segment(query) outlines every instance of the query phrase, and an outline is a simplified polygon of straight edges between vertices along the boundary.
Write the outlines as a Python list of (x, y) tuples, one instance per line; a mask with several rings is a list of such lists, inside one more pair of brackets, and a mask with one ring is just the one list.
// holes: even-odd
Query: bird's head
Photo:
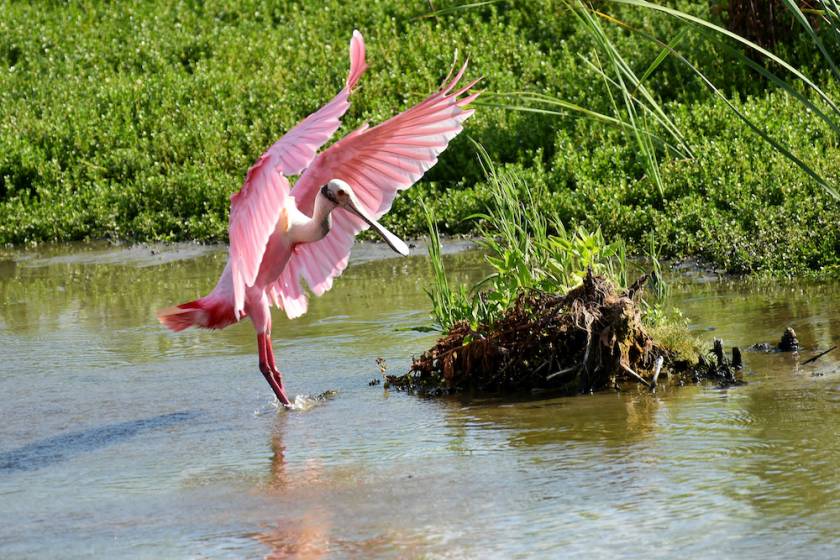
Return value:
[(361, 205), (349, 184), (340, 179), (332, 179), (320, 189), (320, 194), (335, 205), (354, 214), (363, 220), (377, 232), (394, 251), (404, 256), (409, 254), (408, 246), (404, 242), (389, 231), (371, 217), (363, 205)]

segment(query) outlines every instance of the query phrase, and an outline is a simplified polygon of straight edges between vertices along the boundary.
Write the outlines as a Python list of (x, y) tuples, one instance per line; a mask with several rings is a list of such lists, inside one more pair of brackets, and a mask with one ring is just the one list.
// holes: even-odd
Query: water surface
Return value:
[[(374, 359), (383, 356), (392, 370), (402, 371), (435, 337), (409, 328), (428, 325), (428, 263), (422, 256), (395, 260), (379, 245), (361, 247), (331, 293), (311, 301), (308, 315), (292, 322), (275, 314), (273, 342), (291, 394), (314, 395), (333, 388), (338, 396), (305, 412), (276, 412), (270, 390), (257, 370), (254, 331), (245, 323), (220, 332), (167, 333), (154, 319), (154, 309), (200, 296), (211, 289), (226, 259), (223, 248), (182, 245), (171, 247), (64, 246), (0, 253), (0, 557), (13, 558), (453, 557), (693, 557), (833, 557), (840, 542), (840, 371), (837, 350), (811, 365), (800, 365), (809, 355), (839, 342), (838, 283), (725, 281), (698, 274), (675, 284), (674, 299), (702, 336), (741, 345), (777, 340), (785, 326), (793, 326), (806, 350), (800, 355), (746, 353), (748, 386), (726, 389), (704, 386), (539, 400), (460, 399), (428, 400), (367, 386), (380, 373)], [(479, 254), (452, 253), (447, 261), (457, 280), (474, 281), (484, 273)]]

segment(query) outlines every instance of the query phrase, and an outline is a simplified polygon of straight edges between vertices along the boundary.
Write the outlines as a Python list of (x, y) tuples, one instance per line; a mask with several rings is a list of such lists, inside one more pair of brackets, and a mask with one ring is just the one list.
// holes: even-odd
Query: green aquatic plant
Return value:
[(643, 317), (647, 329), (652, 339), (657, 341), (662, 347), (667, 349), (674, 361), (683, 362), (691, 366), (696, 365), (704, 354), (708, 346), (708, 341), (706, 344), (689, 330), (687, 320), (679, 310), (673, 309), (666, 310), (661, 305), (645, 310)]
[(421, 203), (423, 208), (429, 237), (428, 252), (433, 272), (432, 283), (431, 287), (425, 290), (431, 300), (433, 308), (433, 315), (436, 325), (443, 331), (448, 331), (459, 321), (467, 320), (470, 314), (469, 297), (467, 287), (462, 285), (455, 289), (450, 285), (443, 263), (440, 236), (433, 212), (429, 207)]
[(434, 274), (434, 282), (428, 291), (432, 303), (435, 322), (445, 332), (461, 321), (467, 321), (474, 330), (495, 323), (512, 307), (523, 293), (532, 292), (563, 294), (581, 283), (588, 273), (605, 276), (617, 288), (627, 288), (628, 266), (625, 246), (621, 239), (608, 243), (599, 229), (590, 232), (581, 227), (569, 231), (556, 216), (548, 215), (539, 203), (545, 196), (539, 185), (528, 185), (515, 170), (501, 169), (494, 165), (483, 147), (476, 143), (481, 164), (485, 171), (490, 189), (490, 199), (485, 212), (475, 215), (481, 220), (478, 242), (493, 272), (470, 289), (463, 286), (454, 289), (448, 281), (441, 255), (439, 235), (433, 211), (426, 207), (425, 212), (430, 241), (429, 254)]

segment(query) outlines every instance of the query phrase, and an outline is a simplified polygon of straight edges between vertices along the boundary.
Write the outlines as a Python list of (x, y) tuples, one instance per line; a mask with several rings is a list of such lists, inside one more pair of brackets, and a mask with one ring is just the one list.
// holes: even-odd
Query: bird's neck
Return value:
[(302, 225), (298, 234), (296, 237), (299, 242), (312, 242), (321, 240), (328, 234), (331, 228), (331, 211), (336, 208), (335, 204), (319, 193), (316, 197), (312, 216), (308, 223)]

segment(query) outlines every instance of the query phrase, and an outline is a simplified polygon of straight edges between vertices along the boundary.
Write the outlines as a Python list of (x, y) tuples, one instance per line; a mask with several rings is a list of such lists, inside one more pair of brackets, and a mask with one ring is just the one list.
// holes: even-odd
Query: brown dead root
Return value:
[(386, 376), (386, 386), (429, 394), (451, 393), (466, 390), (489, 392), (547, 389), (567, 393), (587, 392), (634, 383), (655, 387), (661, 374), (694, 380), (709, 377), (725, 382), (737, 382), (731, 366), (698, 356), (698, 366), (674, 358), (674, 354), (651, 338), (642, 323), (638, 297), (647, 279), (645, 274), (625, 292), (616, 292), (610, 281), (589, 271), (581, 285), (562, 295), (533, 292), (521, 294), (516, 303), (492, 329), (484, 328), (474, 331), (464, 322), (458, 324), (433, 347), (414, 360), (408, 374)]

